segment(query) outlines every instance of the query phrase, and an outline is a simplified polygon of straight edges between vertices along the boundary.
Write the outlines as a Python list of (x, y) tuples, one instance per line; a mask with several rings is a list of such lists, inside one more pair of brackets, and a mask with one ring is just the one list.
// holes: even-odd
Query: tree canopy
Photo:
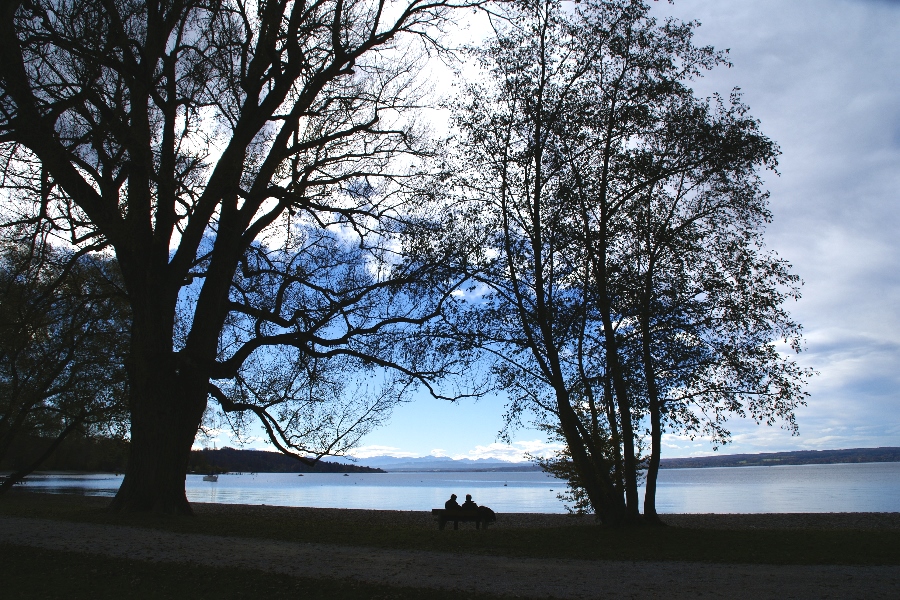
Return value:
[[(433, 317), (457, 281), (458, 252), (442, 243), (441, 220), (453, 217), (425, 206), (428, 194), (420, 194), (415, 209), (407, 209), (418, 158), (430, 152), (411, 112), (419, 101), (419, 70), (456, 3), (443, 1), (329, 0), (314, 3), (240, 0), (103, 1), (40, 0), (4, 3), (0, 35), (0, 150), (5, 166), (2, 186), (12, 208), (5, 223), (47, 228), (81, 250), (111, 249), (121, 270), (133, 320), (130, 335), (131, 461), (114, 506), (131, 510), (189, 511), (183, 488), (190, 448), (210, 397), (228, 414), (256, 413), (277, 446), (307, 461), (343, 449), (407, 387), (456, 373), (460, 355), (431, 347), (408, 332)], [(342, 393), (367, 380), (363, 403)], [(387, 373), (384, 385), (371, 383), (376, 368)]]
[[(86, 256), (114, 259), (128, 311), (129, 465), (114, 508), (190, 513), (183, 486), (192, 444), (210, 405), (236, 430), (255, 418), (278, 449), (306, 463), (348, 450), (414, 388), (448, 400), (486, 391), (470, 370), (493, 356), (493, 384), (509, 393), (509, 428), (528, 415), (566, 444), (561, 456), (544, 464), (569, 478), (574, 495), (609, 524), (638, 520), (640, 472), (647, 467), (646, 515), (655, 516), (655, 479), (664, 427), (728, 441), (726, 418), (734, 414), (795, 427), (793, 410), (803, 401), (804, 372), (782, 350), (801, 348), (800, 330), (783, 305), (799, 295), (799, 279), (762, 241), (771, 216), (759, 172), (775, 168), (779, 148), (761, 132), (738, 93), (698, 99), (689, 82), (726, 61), (725, 53), (693, 44), (694, 23), (655, 20), (641, 0), (482, 2), (478, 0), (33, 0), (6, 2), (0, 13), (0, 148), (3, 227), (34, 241), (52, 238), (65, 245), (70, 267)], [(453, 28), (457, 8), (483, 6), (494, 35), (470, 52), (480, 74), (466, 81), (454, 107), (455, 140), (443, 146), (432, 141), (421, 117), (428, 57), (447, 53), (440, 36)]]
[[(473, 52), (484, 78), (467, 86), (456, 113), (459, 164), (458, 193), (481, 207), (494, 259), (478, 277), (487, 292), (471, 309), (489, 332), (481, 342), (496, 356), (495, 373), (510, 395), (509, 422), (528, 412), (566, 444), (560, 456), (543, 464), (571, 481), (578, 506), (589, 507), (608, 523), (636, 520), (639, 514), (638, 476), (649, 464), (646, 512), (654, 518), (655, 480), (663, 420), (674, 429), (709, 432), (719, 441), (727, 440), (726, 415), (746, 415), (770, 423), (783, 418), (793, 428), (793, 410), (803, 399), (802, 384), (807, 374), (777, 350), (779, 339), (799, 350), (800, 331), (782, 307), (785, 300), (798, 296), (798, 280), (786, 263), (764, 249), (761, 235), (770, 215), (758, 170), (776, 166), (777, 146), (762, 134), (735, 91), (729, 97), (695, 98), (689, 80), (726, 61), (724, 53), (692, 44), (693, 23), (654, 20), (642, 1), (564, 3), (546, 0), (508, 5), (495, 16), (493, 37)], [(641, 426), (650, 421), (650, 457)]]
[(73, 257), (71, 253), (43, 244), (36, 245), (4, 240), (0, 253), (0, 461), (26, 438), (40, 438), (46, 443), (1, 483), (0, 491), (4, 491), (40, 466), (64, 439), (74, 433), (84, 436), (100, 435), (121, 438), (127, 428), (127, 333), (130, 319), (114, 263), (91, 256)]

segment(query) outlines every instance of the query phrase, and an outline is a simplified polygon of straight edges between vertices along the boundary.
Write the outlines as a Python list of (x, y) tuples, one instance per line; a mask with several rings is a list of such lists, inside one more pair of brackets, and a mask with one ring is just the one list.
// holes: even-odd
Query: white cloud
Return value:
[[(794, 265), (794, 271), (805, 281), (802, 300), (788, 308), (805, 329), (808, 349), (799, 356), (800, 363), (821, 372), (810, 384), (809, 406), (797, 411), (800, 436), (734, 418), (727, 424), (734, 434), (732, 442), (719, 450), (726, 453), (900, 445), (900, 311), (900, 272), (895, 268), (900, 260), (900, 139), (900, 97), (896, 94), (900, 49), (895, 24), (900, 16), (900, 3), (835, 0), (735, 0), (729, 3), (682, 0), (673, 5), (655, 3), (652, 10), (702, 22), (695, 42), (729, 49), (734, 68), (714, 70), (694, 85), (703, 95), (740, 86), (753, 116), (760, 118), (762, 131), (781, 145), (780, 176), (765, 175), (775, 219), (767, 230), (766, 243)], [(694, 452), (686, 440), (668, 439), (669, 456)]]

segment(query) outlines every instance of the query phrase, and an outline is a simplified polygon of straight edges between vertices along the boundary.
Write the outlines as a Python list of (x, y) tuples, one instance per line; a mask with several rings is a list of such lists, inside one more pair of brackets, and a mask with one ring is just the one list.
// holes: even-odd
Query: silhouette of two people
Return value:
[(478, 505), (473, 501), (471, 495), (467, 493), (465, 502), (460, 506), (457, 500), (457, 495), (452, 493), (449, 500), (445, 502), (445, 510), (474, 510), (478, 509)]
[(458, 522), (459, 518), (466, 520), (475, 520), (477, 530), (483, 527), (487, 528), (489, 522), (496, 522), (496, 515), (490, 508), (483, 506), (478, 506), (472, 499), (471, 495), (467, 493), (465, 502), (460, 506), (457, 500), (456, 494), (451, 494), (450, 499), (445, 502), (445, 509), (449, 511), (456, 511), (458, 510), (469, 511), (473, 514), (462, 517), (458, 515), (441, 517), (440, 528), (443, 529), (445, 520), (454, 522), (454, 529), (458, 529)]

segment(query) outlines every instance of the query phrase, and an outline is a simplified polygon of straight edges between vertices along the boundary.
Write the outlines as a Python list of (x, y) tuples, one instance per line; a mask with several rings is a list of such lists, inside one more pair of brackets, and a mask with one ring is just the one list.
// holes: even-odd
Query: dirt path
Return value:
[(239, 567), (306, 577), (329, 577), (411, 587), (457, 589), (533, 598), (670, 598), (724, 597), (741, 599), (900, 598), (900, 565), (879, 567), (731, 565), (679, 562), (630, 562), (533, 559), (475, 556), (431, 552), (403, 551), (175, 533), (148, 529), (22, 518), (0, 517), (0, 543), (5, 543), (142, 560)]

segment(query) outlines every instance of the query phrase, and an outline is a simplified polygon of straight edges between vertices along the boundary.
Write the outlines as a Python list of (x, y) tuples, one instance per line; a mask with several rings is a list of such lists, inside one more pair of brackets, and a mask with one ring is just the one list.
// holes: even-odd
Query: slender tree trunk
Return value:
[(659, 517), (656, 509), (655, 500), (661, 453), (661, 405), (656, 384), (655, 373), (652, 362), (651, 345), (649, 333), (649, 319), (646, 313), (642, 317), (642, 336), (644, 371), (648, 389), (650, 418), (651, 422), (651, 452), (647, 472), (644, 505), (644, 516), (647, 521), (654, 524), (663, 524)]
[[(618, 358), (618, 345), (616, 341), (609, 311), (609, 307), (604, 298), (601, 302), (601, 310), (606, 344), (607, 364), (612, 383), (622, 429), (622, 439), (624, 472), (626, 515), (627, 520), (635, 522), (639, 521), (640, 515), (637, 479), (637, 462), (634, 446), (634, 433), (630, 401)], [(602, 293), (605, 297), (605, 288)]]
[(575, 465), (592, 506), (601, 522), (609, 526), (619, 526), (623, 524), (625, 515), (625, 507), (622, 502), (621, 494), (616, 494), (616, 486), (607, 472), (599, 468), (592, 459), (593, 451), (589, 456), (584, 438), (578, 426), (578, 418), (571, 406), (567, 391), (557, 390), (557, 407), (559, 412), (560, 424)]
[(604, 397), (605, 409), (610, 429), (613, 446), (615, 465), (615, 480), (618, 497), (623, 497), (624, 491), (624, 470), (621, 447), (621, 437), (619, 434), (619, 426), (617, 422), (610, 377), (608, 375), (604, 380)]
[[(655, 263), (652, 253), (648, 253), (649, 257), (645, 279), (640, 318), (642, 353), (642, 360), (644, 368), (644, 375), (647, 388), (649, 404), (648, 408), (651, 422), (651, 452), (647, 472), (644, 503), (644, 517), (650, 523), (657, 525), (664, 525), (657, 513), (655, 502), (658, 475), (661, 453), (661, 412), (662, 408), (659, 395), (652, 352), (651, 317), (651, 300), (653, 296), (653, 278)], [(650, 245), (648, 241), (648, 250)]]
[[(582, 201), (581, 207), (584, 223), (584, 231), (588, 256), (593, 266), (597, 290), (596, 304), (602, 321), (605, 346), (607, 373), (618, 412), (621, 429), (622, 462), (625, 491), (626, 520), (635, 523), (639, 522), (640, 516), (637, 483), (637, 463), (634, 447), (634, 435), (630, 402), (627, 386), (622, 375), (615, 331), (612, 324), (612, 309), (609, 293), (608, 249), (609, 239), (609, 215), (604, 191), (600, 201), (600, 218), (598, 224), (598, 230), (595, 235), (588, 225), (591, 221), (587, 201)], [(608, 163), (610, 143), (608, 138), (605, 154)], [(606, 188), (606, 165), (604, 171), (602, 190)], [(615, 424), (610, 422), (611, 427)]]
[(661, 419), (658, 401), (651, 397), (650, 402), (651, 432), (651, 454), (648, 465), (644, 503), (644, 516), (647, 521), (654, 524), (663, 524), (657, 513), (655, 502), (657, 483), (661, 452)]

